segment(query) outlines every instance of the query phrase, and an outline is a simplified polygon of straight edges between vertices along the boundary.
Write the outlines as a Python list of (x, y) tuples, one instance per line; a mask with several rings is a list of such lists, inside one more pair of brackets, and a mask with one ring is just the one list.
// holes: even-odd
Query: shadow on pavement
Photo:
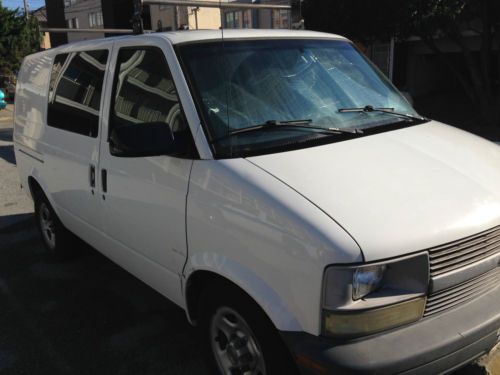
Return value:
[[(82, 247), (77, 258), (64, 262), (56, 262), (44, 251), (37, 236), (30, 241), (16, 243), (10, 246), (0, 246), (0, 374), (118, 374), (122, 375), (151, 374), (208, 375), (197, 334), (186, 320), (184, 311), (88, 246), (75, 242), (75, 246)], [(30, 226), (18, 229), (17, 234), (22, 234), (34, 229)], [(4, 231), (0, 236), (0, 240), (9, 235)]]
[(4, 159), (6, 161), (11, 164), (16, 165), (14, 150), (12, 145), (7, 145), (5, 146), (0, 146), (0, 158)]
[(11, 142), (13, 141), (13, 131), (10, 127), (10, 129), (6, 129), (0, 130), (0, 141), (4, 141)]
[(26, 229), (34, 225), (34, 220), (33, 213), (24, 213), (22, 214), (17, 214), (0, 216), (0, 234), (8, 234), (16, 232), (21, 230)]

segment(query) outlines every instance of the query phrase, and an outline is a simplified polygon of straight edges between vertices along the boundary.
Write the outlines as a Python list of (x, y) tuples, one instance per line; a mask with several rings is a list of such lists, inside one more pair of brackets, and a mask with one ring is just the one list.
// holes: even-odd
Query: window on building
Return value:
[(226, 13), (225, 17), (226, 23), (226, 28), (251, 28), (251, 10), (245, 11), (235, 11)]
[(234, 13), (234, 28), (241, 28), (242, 26), (242, 13), (241, 11), (237, 11), (235, 12)]
[(235, 28), (234, 17), (234, 12), (229, 12), (225, 14), (226, 28)]
[(154, 48), (143, 49), (139, 48), (125, 48), (120, 50), (117, 61), (117, 69), (113, 91), (113, 104), (110, 116), (110, 128), (128, 126), (134, 124), (163, 123), (170, 128), (174, 135), (174, 139), (180, 143), (185, 141), (190, 135), (189, 130), (183, 116), (176, 89), (167, 63), (161, 50)]
[(77, 17), (72, 18), (67, 20), (67, 25), (69, 29), (78, 29), (79, 27), (79, 22)]
[(103, 18), (102, 11), (98, 11), (100, 12), (92, 12), (88, 14), (89, 22), (89, 27), (91, 28), (95, 28), (102, 27), (103, 25)]
[(242, 27), (245, 28), (252, 28), (252, 11), (250, 10), (247, 10), (243, 11), (243, 20)]
[(68, 7), (72, 5), (77, 4), (75, 3), (79, 0), (64, 0), (64, 6), (67, 7)]
[(68, 54), (62, 54), (55, 57), (52, 69), (49, 91), (49, 98), (47, 120), (49, 126), (88, 136), (97, 137), (98, 132), (101, 95), (108, 55), (108, 50), (98, 50)]
[(274, 29), (286, 29), (290, 27), (290, 18), (289, 11), (287, 10), (277, 9), (273, 9), (272, 16), (272, 24)]

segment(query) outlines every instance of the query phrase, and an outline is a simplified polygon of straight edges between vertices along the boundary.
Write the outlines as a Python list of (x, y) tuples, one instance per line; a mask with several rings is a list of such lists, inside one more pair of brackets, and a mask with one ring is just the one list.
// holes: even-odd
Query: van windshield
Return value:
[[(177, 50), (203, 119), (206, 132), (217, 157), (221, 158), (263, 154), (342, 140), (351, 137), (361, 136), (365, 129), (407, 121), (417, 114), (407, 101), (394, 87), (350, 42), (337, 40), (281, 39), (277, 40), (230, 40), (180, 45)], [(383, 111), (347, 111), (343, 109), (366, 108), (384, 108)], [(298, 121), (302, 126), (285, 126)], [(394, 113), (410, 115), (405, 118)]]

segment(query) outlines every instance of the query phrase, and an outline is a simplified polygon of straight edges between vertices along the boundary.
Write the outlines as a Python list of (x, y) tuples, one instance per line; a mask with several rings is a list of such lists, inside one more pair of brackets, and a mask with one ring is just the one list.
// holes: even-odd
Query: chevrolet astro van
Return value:
[(14, 134), (16, 159), (22, 185), (34, 200), (36, 220), (46, 249), (62, 258), (70, 252), (73, 233), (184, 309), (188, 320), (202, 329), (215, 373), (256, 375), (374, 373), (430, 374), (451, 372), (488, 352), (500, 339), (500, 147), (481, 138), (420, 116), (384, 76), (344, 37), (307, 31), (237, 30), (213, 31), (172, 32), (77, 42), (28, 56), (22, 64), (17, 85)]

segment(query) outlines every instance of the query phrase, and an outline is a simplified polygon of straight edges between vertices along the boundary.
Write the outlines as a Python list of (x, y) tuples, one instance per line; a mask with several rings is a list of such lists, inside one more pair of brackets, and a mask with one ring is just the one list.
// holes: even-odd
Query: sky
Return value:
[[(22, 9), (24, 8), (23, 1), (24, 0), (1, 0), (2, 3), (5, 7), (14, 9), (18, 7)], [(28, 0), (29, 8), (31, 10), (35, 10), (45, 5), (45, 1), (43, 0)]]

